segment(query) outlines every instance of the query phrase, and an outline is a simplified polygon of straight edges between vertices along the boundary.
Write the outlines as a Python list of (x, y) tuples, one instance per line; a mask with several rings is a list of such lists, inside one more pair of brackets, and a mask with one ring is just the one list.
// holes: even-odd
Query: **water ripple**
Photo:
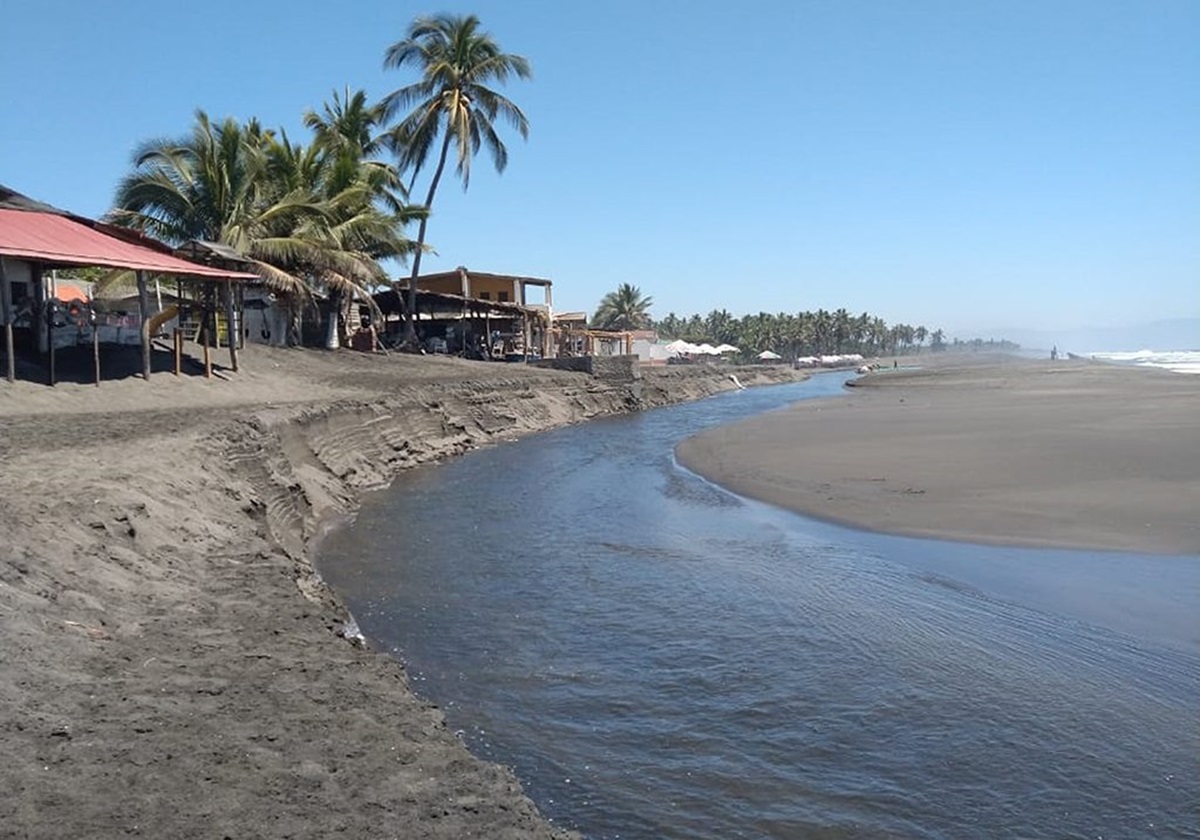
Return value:
[[(801, 398), (804, 387), (747, 392), (622, 420), (563, 430), (415, 473), (364, 508), (354, 529), (331, 538), (321, 563), (324, 576), (346, 596), (368, 637), (403, 657), (419, 690), (446, 708), (449, 721), (479, 753), (514, 766), (543, 811), (598, 838), (1194, 837), (1200, 792), (1200, 741), (1195, 712), (1200, 690), (1200, 654), (1194, 626), (1196, 561), (1167, 565), (1154, 558), (1027, 552), (859, 535), (746, 502), (673, 466), (669, 452), (682, 434)], [(828, 394), (837, 380), (822, 380), (809, 390)]]

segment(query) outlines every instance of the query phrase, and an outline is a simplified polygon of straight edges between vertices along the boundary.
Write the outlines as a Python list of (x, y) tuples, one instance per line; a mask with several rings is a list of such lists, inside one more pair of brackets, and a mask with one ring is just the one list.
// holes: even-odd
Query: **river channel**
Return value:
[(404, 661), (416, 691), (444, 708), (449, 723), (478, 755), (512, 766), (544, 814), (593, 838), (1053, 838), (1196, 837), (1200, 795), (1200, 558), (1016, 549), (890, 537), (841, 528), (737, 497), (678, 467), (671, 454), (678, 441), (705, 428), (812, 398), (837, 396), (847, 376), (827, 373), (803, 383), (729, 393), (704, 401), (551, 431), (404, 474), (388, 489), (367, 498), (355, 523), (324, 543), (320, 571), (346, 600), (368, 640)]

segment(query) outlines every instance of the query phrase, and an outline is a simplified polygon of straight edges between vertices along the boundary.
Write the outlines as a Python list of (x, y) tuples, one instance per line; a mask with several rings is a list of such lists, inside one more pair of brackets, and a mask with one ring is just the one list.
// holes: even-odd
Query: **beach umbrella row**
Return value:
[(696, 345), (679, 339), (664, 345), (667, 352), (673, 355), (721, 355), (728, 352), (737, 352), (739, 348), (729, 344), (725, 344), (715, 347), (707, 343)]

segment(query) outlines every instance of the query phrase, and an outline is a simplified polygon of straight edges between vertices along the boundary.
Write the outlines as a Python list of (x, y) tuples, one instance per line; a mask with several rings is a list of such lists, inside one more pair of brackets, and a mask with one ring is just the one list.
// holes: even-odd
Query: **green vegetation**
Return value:
[(692, 343), (729, 344), (753, 351), (771, 350), (787, 358), (812, 355), (860, 353), (865, 356), (914, 352), (921, 348), (928, 333), (926, 328), (899, 324), (889, 327), (883, 319), (866, 313), (854, 317), (844, 308), (832, 311), (747, 315), (737, 319), (726, 310), (715, 310), (703, 317), (696, 315), (681, 319), (672, 312), (656, 324), (660, 337), (670, 339), (681, 338)]
[[(412, 257), (412, 276), (418, 274), (428, 215), (453, 142), (456, 148), (456, 171), (467, 187), (472, 156), (485, 146), (502, 172), (508, 153), (495, 128), (496, 119), (504, 119), (526, 137), (529, 122), (517, 106), (486, 85), (531, 75), (527, 59), (503, 53), (474, 17), (440, 16), (415, 20), (404, 39), (386, 50), (385, 67), (416, 66), (421, 79), (371, 104), (362, 90), (336, 93), (320, 112), (306, 112), (303, 120), (313, 136), (308, 144), (292, 142), (283, 131), (265, 130), (258, 119), (213, 121), (200, 109), (189, 134), (176, 140), (150, 140), (134, 151), (132, 172), (119, 183), (109, 221), (135, 228), (175, 246), (195, 239), (228, 246), (247, 259), (268, 285), (289, 302), (296, 316), (307, 303), (323, 299), (328, 317), (327, 347), (339, 347), (338, 322), (350, 300), (357, 298), (374, 307), (370, 293), (391, 282), (379, 261)], [(414, 183), (440, 137), (440, 151), (424, 205), (410, 205), (404, 175)], [(420, 219), (416, 243), (404, 236), (406, 223)], [(413, 109), (392, 127), (386, 124), (403, 108)], [(410, 291), (408, 306), (412, 312), (415, 294)], [(380, 159), (388, 151), (395, 163)], [(406, 335), (414, 335), (410, 319)]]
[[(389, 281), (378, 260), (410, 253), (413, 245), (403, 236), (403, 225), (414, 213), (398, 200), (399, 178), (392, 166), (370, 159), (371, 146), (359, 133), (376, 118), (359, 93), (326, 104), (324, 116), (308, 115), (316, 135), (312, 145), (293, 144), (283, 132), (265, 131), (255, 119), (243, 124), (229, 118), (216, 125), (200, 110), (190, 134), (180, 139), (148, 141), (134, 153), (134, 170), (119, 183), (110, 219), (175, 245), (194, 240), (224, 244), (248, 259), (267, 284), (298, 306), (319, 294), (328, 301), (332, 324), (344, 300), (354, 297), (370, 302), (370, 291)], [(330, 347), (337, 347), (337, 332), (331, 328)]]
[(609, 293), (603, 298), (592, 319), (592, 326), (599, 329), (632, 330), (647, 328), (652, 324), (649, 314), (649, 308), (653, 302), (652, 298), (643, 295), (638, 288), (628, 283), (623, 283), (614, 291)]
[(933, 352), (995, 350), (1009, 352), (1019, 349), (1019, 345), (1005, 340), (955, 340), (948, 344), (943, 330), (929, 331), (926, 327), (903, 324), (888, 325), (883, 319), (866, 313), (854, 317), (845, 308), (831, 312), (824, 310), (790, 313), (748, 315), (738, 318), (725, 310), (715, 310), (704, 316), (695, 314), (683, 319), (671, 313), (653, 325), (661, 339), (683, 339), (691, 343), (728, 344), (741, 348), (746, 356), (769, 349), (788, 359), (806, 356), (858, 353), (864, 356), (896, 355), (920, 352), (926, 348)]

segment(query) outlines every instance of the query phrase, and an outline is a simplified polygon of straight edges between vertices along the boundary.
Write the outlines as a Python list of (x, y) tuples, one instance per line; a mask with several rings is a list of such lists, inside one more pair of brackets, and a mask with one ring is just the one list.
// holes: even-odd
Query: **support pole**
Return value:
[(204, 362), (206, 379), (212, 379), (212, 363), (211, 344), (216, 342), (216, 312), (215, 307), (209, 305), (207, 301), (211, 299), (207, 294), (203, 317), (204, 323)]
[(244, 284), (239, 282), (237, 286), (236, 297), (236, 310), (238, 329), (238, 340), (237, 345), (239, 350), (245, 350), (245, 344), (246, 330), (244, 325), (245, 311), (245, 288)]
[(240, 329), (235, 318), (236, 312), (232, 287), (232, 281), (228, 280), (220, 285), (220, 289), (224, 304), (227, 326), (227, 343), (229, 348), (232, 371), (237, 373), (239, 369), (238, 346), (238, 336)]
[(92, 332), (93, 357), (95, 382), (96, 387), (100, 387), (101, 375), (98, 330), (98, 319), (95, 311), (93, 302), (89, 307), (89, 320)]
[(149, 330), (149, 293), (145, 271), (136, 271), (136, 278), (140, 315), (140, 331), (142, 358), (143, 378), (149, 382), (151, 371), (151, 350)]
[(13, 308), (11, 290), (11, 286), (5, 272), (3, 258), (0, 258), (0, 316), (3, 320), (6, 360), (6, 378), (9, 383), (13, 383), (15, 379), (15, 367), (13, 325)]
[(35, 263), (32, 268), (34, 284), (41, 304), (40, 310), (45, 326), (45, 332), (49, 364), (48, 369), (48, 384), (52, 387), (56, 385), (56, 351), (53, 338), (55, 321), (59, 302), (56, 295), (47, 296), (45, 284), (41, 265)]
[(53, 298), (47, 302), (46, 311), (48, 349), (48, 384), (53, 388), (56, 384), (56, 350), (54, 342), (54, 322), (56, 319), (57, 304)]
[(174, 374), (178, 377), (181, 375), (182, 351), (183, 345), (183, 332), (181, 328), (177, 326), (173, 331)]

